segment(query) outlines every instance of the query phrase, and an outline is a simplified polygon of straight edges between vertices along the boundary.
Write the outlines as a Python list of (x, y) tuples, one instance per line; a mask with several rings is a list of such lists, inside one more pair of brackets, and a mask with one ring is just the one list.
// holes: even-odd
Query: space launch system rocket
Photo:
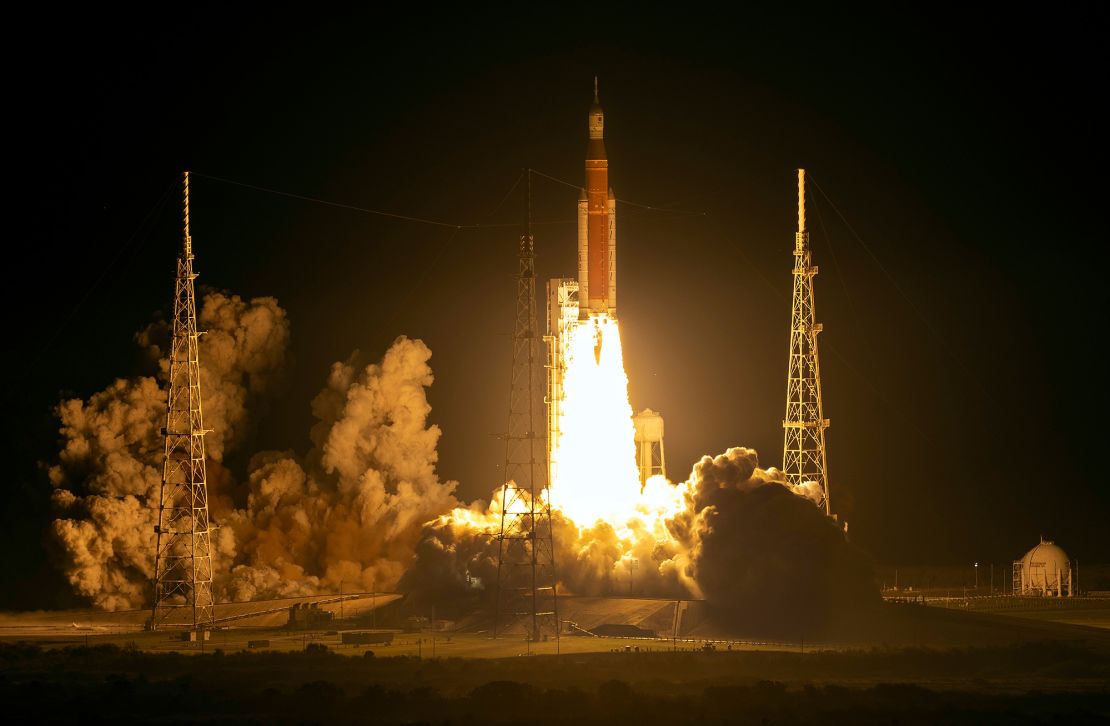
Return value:
[(604, 115), (599, 101), (597, 81), (595, 76), (595, 93), (588, 117), (589, 138), (585, 162), (586, 184), (580, 195), (578, 205), (578, 270), (580, 319), (585, 320), (594, 315), (616, 316), (616, 199), (608, 183), (608, 165), (604, 143)]

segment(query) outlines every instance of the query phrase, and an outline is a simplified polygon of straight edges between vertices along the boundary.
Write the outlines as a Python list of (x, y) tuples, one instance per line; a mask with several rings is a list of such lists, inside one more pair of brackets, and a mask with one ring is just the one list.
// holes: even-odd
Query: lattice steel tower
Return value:
[[(156, 556), (153, 582), (154, 598), (151, 628), (156, 629), (162, 625), (191, 626), (194, 631), (205, 629), (213, 619), (212, 567), (204, 440), (207, 431), (203, 427), (197, 323), (194, 284), (193, 255), (189, 225), (189, 173), (184, 174), (184, 233), (182, 254), (178, 257), (169, 365), (169, 379), (163, 469), (156, 533)], [(171, 615), (186, 610), (185, 618)]]
[(792, 485), (814, 482), (819, 486), (821, 508), (830, 513), (825, 438), (825, 431), (829, 424), (823, 413), (817, 338), (822, 329), (821, 324), (815, 322), (813, 279), (819, 268), (812, 264), (808, 233), (805, 220), (805, 170), (798, 169), (798, 230), (795, 241), (790, 346), (784, 432), (783, 472)]
[(559, 638), (556, 583), (552, 530), (543, 393), (545, 386), (544, 363), (537, 317), (534, 242), (531, 226), (531, 173), (528, 169), (526, 225), (519, 243), (519, 270), (516, 289), (516, 313), (512, 339), (513, 357), (502, 502), (503, 506), (499, 543), (498, 576), (494, 636), (523, 625), (529, 638), (535, 642), (549, 635)]

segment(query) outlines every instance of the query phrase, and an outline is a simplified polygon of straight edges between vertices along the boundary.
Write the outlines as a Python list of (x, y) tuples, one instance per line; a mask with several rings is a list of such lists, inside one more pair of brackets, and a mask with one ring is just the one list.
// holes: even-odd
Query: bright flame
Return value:
[[(636, 436), (618, 321), (607, 315), (594, 315), (579, 321), (577, 308), (563, 303), (553, 349), (558, 357), (551, 386), (551, 467), (550, 505), (555, 523), (552, 536), (559, 577), (559, 594), (639, 594), (704, 596), (693, 572), (691, 542), (697, 535), (689, 532), (699, 484), (697, 467), (688, 480), (676, 486), (662, 476), (652, 476), (641, 487), (636, 454)], [(497, 569), (503, 490), (499, 486), (488, 504), (479, 501), (438, 518), (439, 527), (457, 529), (437, 540), (439, 555), (464, 559), (468, 583), (475, 583), (471, 572), (487, 572), (487, 587), (499, 587)], [(749, 481), (786, 483), (781, 474), (770, 468)], [(814, 483), (807, 482), (793, 488), (801, 496), (813, 496)], [(467, 535), (489, 543), (489, 549), (476, 553)], [(718, 459), (728, 459), (734, 450), (745, 456), (750, 450), (732, 448)]]
[[(603, 314), (579, 321), (577, 310), (565, 310), (559, 326), (562, 335), (557, 340), (559, 384), (554, 391), (557, 420), (552, 430), (552, 481), (549, 491), (552, 513), (571, 526), (553, 534), (560, 569), (560, 594), (580, 587), (584, 593), (688, 593), (700, 598), (700, 591), (687, 566), (688, 558), (667, 527), (685, 508), (689, 485), (676, 486), (661, 476), (650, 477), (641, 489), (636, 459), (635, 432), (618, 322)], [(439, 517), (437, 525), (458, 530), (442, 543), (442, 552), (464, 552), (468, 576), (498, 558), (490, 551), (484, 559), (467, 553), (466, 533), (481, 533), (496, 549), (503, 511), (503, 489), (497, 488), (488, 504), (479, 501)], [(498, 577), (490, 569), (488, 578)]]
[(552, 493), (553, 503), (579, 525), (590, 525), (598, 519), (615, 520), (630, 512), (641, 492), (635, 458), (634, 431), (618, 325), (614, 319), (601, 314), (570, 328), (571, 339), (565, 347), (564, 402), (559, 426), (560, 434), (556, 454), (558, 467)]
[(682, 502), (677, 489), (660, 477), (655, 477), (641, 490), (637, 466), (632, 415), (618, 322), (607, 315), (597, 315), (570, 327), (571, 340), (565, 347), (563, 398), (555, 456), (557, 469), (552, 488), (552, 504), (580, 526), (588, 526), (600, 519), (607, 521), (624, 534), (647, 530), (658, 538), (667, 538), (663, 518), (673, 515)]

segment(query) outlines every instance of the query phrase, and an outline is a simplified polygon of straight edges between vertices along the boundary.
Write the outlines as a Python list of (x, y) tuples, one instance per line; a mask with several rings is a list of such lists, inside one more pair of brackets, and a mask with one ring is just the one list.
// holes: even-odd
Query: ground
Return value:
[[(222, 649), (186, 655), (96, 645), (43, 650), (35, 646), (0, 644), (0, 696), (8, 722), (41, 721), (243, 722), (500, 723), (885, 723), (1103, 723), (1110, 718), (1110, 655), (1105, 648), (1057, 642), (965, 649), (897, 649), (793, 651), (670, 651), (666, 647), (605, 653), (570, 653), (582, 637), (564, 639), (563, 654), (526, 657), (498, 657), (514, 645), (487, 647), (470, 636), (457, 639), (434, 657), (386, 656), (411, 647), (381, 648), (368, 657), (364, 648), (228, 654)], [(485, 656), (478, 658), (444, 656), (444, 652)]]
[[(1043, 613), (1079, 613), (1090, 619), (1105, 618), (1110, 607), (1034, 609), (1032, 619), (1020, 607), (1003, 615), (983, 611), (999, 605), (983, 599), (970, 606), (940, 608), (908, 603), (884, 603), (862, 620), (848, 618), (844, 639), (756, 638), (727, 631), (699, 612), (699, 603), (676, 605), (687, 612), (679, 638), (601, 638), (580, 634), (532, 644), (519, 635), (491, 639), (486, 617), (476, 614), (435, 625), (453, 632), (395, 628), (391, 645), (343, 646), (340, 634), (401, 613), (395, 598), (372, 595), (372, 614), (359, 595), (319, 607), (343, 612), (344, 619), (306, 630), (291, 630), (272, 621), (287, 618), (288, 602), (241, 604), (223, 612), (230, 620), (204, 643), (181, 641), (179, 629), (144, 632), (142, 612), (114, 614), (79, 612), (9, 615), (0, 618), (0, 698), (13, 720), (212, 721), (431, 723), (658, 723), (701, 722), (818, 723), (1096, 723), (1110, 719), (1110, 629), (1055, 622)], [(673, 621), (676, 602), (643, 598), (565, 598), (560, 612), (584, 628), (617, 621), (645, 626)]]

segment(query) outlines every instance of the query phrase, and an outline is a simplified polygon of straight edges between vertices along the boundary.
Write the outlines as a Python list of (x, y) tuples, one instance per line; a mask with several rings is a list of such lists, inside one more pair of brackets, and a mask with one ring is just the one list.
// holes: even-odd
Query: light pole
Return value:
[(979, 563), (975, 561), (974, 565), (975, 583), (975, 588), (976, 594), (978, 591), (978, 569)]

